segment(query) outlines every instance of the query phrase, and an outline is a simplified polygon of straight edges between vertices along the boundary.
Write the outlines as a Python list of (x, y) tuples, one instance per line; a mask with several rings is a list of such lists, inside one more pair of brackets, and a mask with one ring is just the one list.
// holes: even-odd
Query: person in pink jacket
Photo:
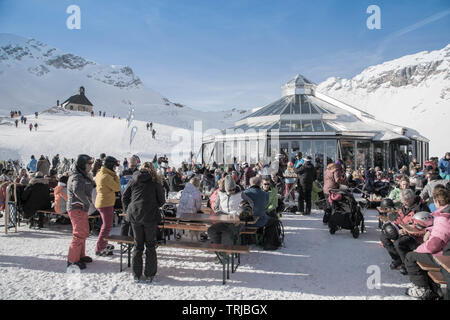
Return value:
[(429, 278), (426, 271), (422, 270), (416, 262), (420, 262), (425, 264), (438, 266), (434, 261), (432, 255), (441, 255), (444, 248), (448, 243), (450, 239), (450, 191), (442, 187), (436, 187), (433, 191), (433, 199), (437, 209), (432, 215), (434, 217), (433, 226), (429, 228), (424, 237), (424, 243), (415, 250), (407, 254), (405, 264), (411, 281), (413, 286), (407, 290), (406, 294), (413, 297), (419, 298), (423, 300), (432, 300), (437, 299), (439, 295), (433, 283)]
[(218, 187), (212, 194), (209, 199), (209, 205), (212, 210), (213, 215), (214, 213), (214, 208), (216, 200), (217, 200), (218, 194), (219, 191), (223, 191), (224, 181), (224, 179), (220, 179), (218, 182)]

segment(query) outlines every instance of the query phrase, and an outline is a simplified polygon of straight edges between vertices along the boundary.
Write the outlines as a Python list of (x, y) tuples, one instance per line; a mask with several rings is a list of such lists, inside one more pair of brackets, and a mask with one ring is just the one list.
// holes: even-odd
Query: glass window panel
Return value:
[(324, 130), (322, 125), (322, 121), (318, 120), (312, 120), (313, 127), (315, 132), (323, 132)]
[(327, 165), (330, 163), (334, 163), (336, 160), (336, 140), (327, 140), (325, 146), (326, 150), (327, 161)]
[(301, 105), (301, 114), (310, 114), (310, 107), (308, 102), (303, 102)]
[(336, 130), (334, 129), (329, 125), (325, 122), (323, 122), (324, 128), (326, 132), (333, 132)]
[(302, 120), (302, 132), (312, 132), (312, 125), (311, 120)]
[(329, 111), (316, 105), (315, 106), (319, 111), (321, 113), (331, 113)]
[(291, 128), (292, 128), (291, 132), (300, 132), (301, 130), (301, 121), (299, 120), (291, 120)]
[(370, 142), (366, 141), (358, 141), (357, 143), (357, 147), (356, 160), (357, 168), (361, 168), (368, 169), (370, 165)]
[(310, 155), (308, 156), (312, 156), (312, 141), (305, 140), (301, 142), (301, 150), (300, 150), (303, 154), (304, 157)]
[(351, 167), (349, 168), (355, 169), (355, 162), (354, 164), (355, 158), (354, 141), (341, 140), (342, 153), (344, 162), (346, 167)]
[(300, 104), (293, 104), (292, 107), (292, 114), (300, 114)]
[(225, 142), (224, 146), (225, 150), (225, 164), (230, 164), (234, 162), (232, 162), (233, 150), (233, 142)]
[(281, 126), (280, 131), (283, 132), (289, 132), (290, 128), (290, 120), (282, 120), (281, 122)]
[(280, 121), (278, 121), (272, 126), (271, 130), (278, 130), (280, 127)]
[(209, 164), (213, 162), (212, 157), (212, 153), (214, 144), (213, 143), (209, 143), (204, 146), (203, 155), (204, 162), (207, 164)]
[(251, 140), (250, 143), (250, 162), (253, 163), (257, 163), (258, 151), (258, 141), (256, 140)]
[(291, 112), (291, 105), (289, 105), (283, 110), (282, 114), (290, 114)]
[(312, 103), (311, 105), (310, 103), (311, 110), (311, 114), (318, 114), (319, 112)]
[(266, 161), (266, 156), (265, 158), (266, 151), (265, 153), (266, 147), (266, 139), (258, 139), (258, 149), (259, 159), (257, 160), (260, 160), (264, 162)]
[(216, 160), (217, 164), (223, 164), (224, 162), (224, 157), (223, 159), (224, 151), (224, 146), (223, 142), (217, 142), (216, 147), (217, 151), (216, 152)]
[(317, 141), (313, 141), (313, 150), (314, 154), (313, 159), (315, 165), (317, 178), (319, 181), (323, 181), (324, 166), (324, 162), (325, 158), (324, 159), (325, 149), (325, 141), (319, 140), (315, 140)]
[(383, 171), (384, 165), (384, 148), (383, 150), (384, 144), (381, 142), (375, 142), (374, 145), (374, 164), (375, 168), (377, 166), (381, 168)]
[(245, 141), (240, 141), (238, 142), (239, 148), (239, 161), (245, 161), (245, 153), (246, 155), (245, 148)]
[(300, 150), (300, 146), (299, 141), (291, 141), (291, 144), (292, 152), (296, 153), (295, 154), (299, 152)]
[(289, 148), (289, 143), (285, 141), (284, 142), (280, 142), (280, 153), (285, 155), (288, 156)]
[(250, 141), (246, 141), (246, 148), (245, 161), (249, 163), (251, 162), (250, 160), (250, 156), (251, 150)]

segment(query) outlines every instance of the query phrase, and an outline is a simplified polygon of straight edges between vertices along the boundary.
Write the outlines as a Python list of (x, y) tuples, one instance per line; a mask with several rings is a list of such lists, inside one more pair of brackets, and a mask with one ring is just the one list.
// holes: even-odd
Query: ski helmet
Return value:
[(394, 223), (390, 222), (386, 222), (382, 227), (382, 231), (386, 236), (389, 240), (397, 240), (399, 236), (399, 230), (397, 226)]
[(415, 224), (415, 227), (419, 229), (423, 229), (429, 227), (433, 225), (433, 217), (430, 212), (420, 211), (415, 214), (412, 219)]
[(115, 158), (111, 156), (107, 156), (104, 161), (103, 166), (108, 169), (114, 171), (114, 167), (118, 166), (118, 160)]
[(384, 198), (384, 200), (383, 198), (380, 204), (380, 207), (384, 209), (394, 208), (395, 206), (395, 205), (392, 199), (388, 198)]

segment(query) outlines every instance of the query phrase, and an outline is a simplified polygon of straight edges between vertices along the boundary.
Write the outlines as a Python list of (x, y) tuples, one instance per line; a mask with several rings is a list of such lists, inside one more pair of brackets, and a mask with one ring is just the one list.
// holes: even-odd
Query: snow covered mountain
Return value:
[(447, 133), (450, 123), (450, 44), (443, 49), (430, 52), (426, 51), (407, 56), (370, 67), (351, 79), (347, 79), (332, 77), (318, 85), (317, 90), (321, 92), (372, 114), (380, 120), (410, 127), (415, 129), (430, 140), (430, 156), (443, 156), (450, 148)]
[(194, 125), (194, 120), (203, 120), (203, 128), (215, 128), (222, 129), (231, 126), (248, 111), (235, 109), (219, 112), (204, 112), (171, 102), (166, 98), (153, 90), (146, 87), (129, 66), (106, 66), (73, 54), (64, 52), (34, 39), (29, 39), (9, 34), (0, 33), (0, 115), (7, 115), (12, 110), (20, 110), (25, 113), (45, 110), (56, 105), (57, 99), (61, 103), (71, 96), (77, 94), (79, 86), (84, 86), (86, 90), (86, 95), (94, 106), (94, 111), (106, 111), (107, 115), (126, 116), (131, 104), (135, 110), (135, 120), (150, 121), (185, 128), (192, 129)]

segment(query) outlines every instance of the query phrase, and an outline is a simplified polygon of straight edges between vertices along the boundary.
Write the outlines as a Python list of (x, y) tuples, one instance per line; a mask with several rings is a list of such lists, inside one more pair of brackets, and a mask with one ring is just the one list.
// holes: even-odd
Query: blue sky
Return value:
[[(295, 1), (291, 0), (208, 0), (135, 0), (131, 1), (103, 0), (0, 0), (0, 31), (34, 38), (65, 51), (72, 52), (102, 64), (130, 65), (146, 85), (172, 100), (198, 109), (216, 110), (262, 106), (280, 97), (282, 85), (299, 73), (318, 83), (332, 76), (352, 77), (371, 65), (421, 51), (441, 49), (450, 42), (450, 0), (415, 1), (411, 0), (380, 1), (350, 0)], [(72, 3), (81, 8), (81, 30), (70, 30), (65, 26), (68, 15), (65, 10)], [(365, 24), (370, 15), (366, 11), (369, 5), (378, 5), (381, 10), (381, 30), (369, 30)]]

